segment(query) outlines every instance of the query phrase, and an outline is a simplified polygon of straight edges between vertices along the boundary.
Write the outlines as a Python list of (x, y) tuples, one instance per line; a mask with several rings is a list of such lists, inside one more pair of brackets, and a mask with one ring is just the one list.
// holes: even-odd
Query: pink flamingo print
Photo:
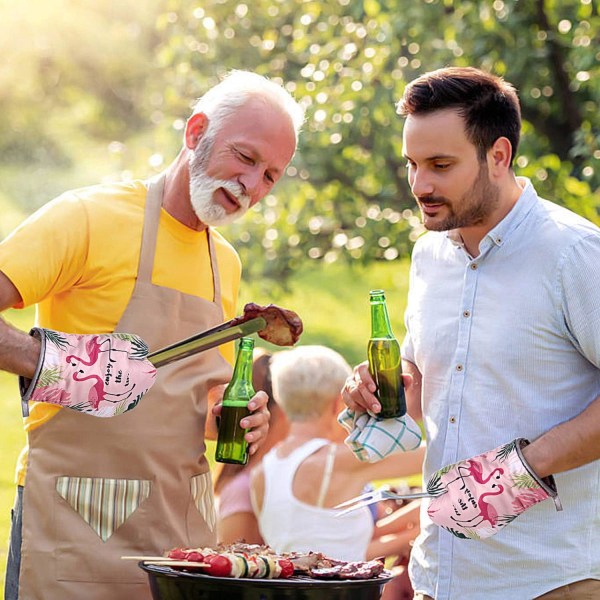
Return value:
[(106, 350), (101, 350), (102, 344), (108, 342), (109, 346), (108, 350), (110, 363), (115, 361), (109, 356), (112, 351), (110, 339), (105, 339), (102, 343), (98, 343), (98, 336), (94, 336), (86, 342), (85, 349), (88, 356), (88, 360), (76, 355), (68, 355), (65, 362), (69, 363), (73, 361), (78, 361), (85, 365), (90, 366), (96, 363), (99, 357), (100, 352), (106, 352)]
[[(470, 519), (462, 520), (456, 519), (452, 516), (451, 519), (463, 527), (477, 527), (484, 521), (488, 521), (492, 527), (495, 527), (498, 519), (498, 514), (496, 508), (484, 499), (488, 496), (497, 496), (504, 492), (504, 486), (493, 484), (492, 488), (497, 487), (497, 490), (492, 492), (486, 492), (480, 495), (477, 502), (479, 513)], [(481, 517), (481, 519), (477, 524), (472, 522)]]
[(99, 404), (105, 397), (104, 390), (104, 385), (100, 377), (96, 375), (90, 375), (83, 377), (77, 377), (81, 371), (73, 373), (73, 379), (80, 382), (89, 380), (91, 379), (96, 381), (89, 390), (88, 395), (88, 400), (92, 407), (92, 408), (97, 409)]
[[(94, 382), (88, 393), (88, 401), (93, 409), (97, 409), (101, 401), (105, 400), (113, 402), (125, 400), (130, 396), (135, 386), (120, 393), (111, 393), (106, 390), (106, 383), (98, 374), (93, 374), (85, 375), (85, 370), (81, 368), (74, 372), (72, 376), (73, 380), (80, 382), (93, 380)], [(116, 361), (112, 356), (112, 352), (122, 352), (126, 354), (127, 350), (113, 350), (110, 338), (105, 339), (99, 342), (99, 336), (93, 336), (85, 343), (85, 351), (87, 358), (79, 356), (73, 354), (66, 356), (66, 362), (75, 368), (83, 366), (90, 367), (97, 365), (101, 352), (108, 352), (108, 363), (115, 363)], [(129, 385), (129, 377), (126, 377), (125, 385)], [(108, 349), (102, 349), (102, 346), (108, 344)], [(107, 398), (111, 396), (116, 399)]]
[(109, 393), (105, 391), (104, 383), (100, 377), (94, 374), (83, 377), (78, 375), (83, 371), (78, 371), (73, 374), (73, 379), (78, 382), (90, 380), (95, 380), (95, 382), (88, 392), (88, 401), (93, 409), (97, 409), (101, 401), (106, 400), (115, 402), (117, 400), (111, 400), (106, 396), (111, 396), (116, 397), (118, 401), (128, 398), (133, 390), (135, 383), (130, 389), (118, 394)]
[[(450, 481), (447, 485), (449, 485), (459, 479), (462, 481), (462, 489), (464, 489), (466, 485), (464, 479), (466, 477), (471, 477), (479, 484), (487, 484), (493, 476), (498, 480), (505, 471), (499, 467), (494, 468), (485, 478), (483, 474), (482, 462), (469, 459), (467, 462), (469, 466), (459, 465), (457, 468), (459, 475), (456, 479)], [(464, 471), (468, 472), (465, 474), (462, 472)]]

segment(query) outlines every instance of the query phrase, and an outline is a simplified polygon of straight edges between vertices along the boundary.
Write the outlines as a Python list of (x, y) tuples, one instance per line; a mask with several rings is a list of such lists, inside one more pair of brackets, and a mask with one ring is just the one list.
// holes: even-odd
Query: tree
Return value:
[(188, 0), (127, 0), (98, 3), (91, 0), (30, 0), (0, 5), (0, 45), (3, 55), (0, 73), (0, 204), (15, 202), (27, 213), (66, 188), (90, 183), (102, 177), (143, 176), (163, 168), (177, 151), (191, 102), (231, 68), (248, 68), (282, 81), (307, 108), (308, 116), (297, 155), (284, 181), (241, 222), (231, 226), (228, 233), (240, 250), (249, 277), (265, 276), (279, 282), (308, 259), (360, 263), (406, 257), (422, 228), (407, 184), (401, 137), (402, 123), (394, 109), (406, 83), (426, 71), (447, 65), (477, 65), (505, 77), (519, 89), (523, 111), (523, 137), (516, 169), (533, 180), (540, 193), (598, 222), (600, 199), (600, 130), (597, 116), (600, 103), (599, 9), (597, 0), (388, 0), (216, 0), (207, 4)]
[[(143, 5), (132, 0), (99, 3), (92, 0), (28, 0), (24, 2), (0, 3), (0, 50), (3, 56), (0, 66), (0, 202), (13, 202), (25, 215), (65, 189), (93, 182), (114, 170), (125, 143), (149, 128), (155, 107), (152, 102), (152, 86), (156, 85), (151, 75), (154, 66), (150, 58), (159, 40), (154, 27), (160, 10), (161, 0), (146, 0)], [(7, 223), (1, 222), (0, 237), (8, 232)]]
[[(600, 174), (600, 134), (597, 123), (600, 89), (597, 47), (600, 16), (592, 0), (469, 1), (349, 0), (322, 2), (311, 0), (255, 0), (251, 3), (223, 0), (201, 7), (187, 0), (172, 0), (162, 20), (166, 41), (161, 53), (172, 99), (198, 96), (230, 68), (249, 68), (281, 80), (308, 109), (308, 118), (298, 153), (285, 184), (239, 224), (231, 228), (252, 275), (265, 274), (280, 280), (307, 258), (325, 260), (393, 260), (408, 253), (421, 228), (407, 184), (401, 150), (401, 124), (394, 107), (406, 83), (423, 72), (446, 65), (478, 65), (506, 78), (517, 86), (523, 104), (524, 134), (517, 164), (520, 173), (531, 177), (542, 194), (598, 221)], [(255, 259), (263, 252), (267, 261)], [(172, 102), (180, 112), (181, 102)]]

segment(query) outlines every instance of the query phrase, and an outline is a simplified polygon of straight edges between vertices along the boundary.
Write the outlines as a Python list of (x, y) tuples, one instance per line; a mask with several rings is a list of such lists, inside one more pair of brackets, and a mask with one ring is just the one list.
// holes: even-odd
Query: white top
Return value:
[[(277, 552), (297, 551), (302, 552), (310, 551), (322, 553), (329, 557), (347, 561), (365, 560), (367, 547), (371, 539), (373, 530), (373, 520), (368, 507), (358, 510), (340, 517), (336, 517), (337, 510), (308, 504), (299, 500), (293, 495), (292, 487), (296, 471), (306, 458), (324, 446), (330, 444), (328, 440), (317, 438), (308, 442), (296, 449), (284, 458), (278, 458), (276, 447), (263, 457), (263, 466), (265, 481), (265, 490), (262, 509), (258, 515), (258, 522), (261, 534), (265, 542)], [(320, 495), (323, 499), (329, 482), (326, 467)]]
[[(533, 440), (549, 429), (580, 414), (600, 393), (600, 230), (590, 222), (561, 207), (539, 198), (530, 182), (519, 177), (524, 192), (508, 215), (481, 240), (479, 257), (473, 258), (445, 232), (429, 232), (417, 240), (413, 255), (406, 322), (408, 334), (403, 345), (403, 356), (417, 365), (423, 376), (422, 400), (427, 442), (425, 477), (429, 478), (439, 468), (477, 455), (521, 436)], [(420, 534), (411, 553), (410, 575), (414, 590), (441, 600), (530, 600), (560, 586), (588, 578), (600, 579), (600, 464), (599, 460), (554, 476), (564, 511), (557, 512), (551, 499), (533, 506), (495, 535), (485, 540), (462, 540), (434, 525), (427, 514), (428, 501), (422, 503)]]

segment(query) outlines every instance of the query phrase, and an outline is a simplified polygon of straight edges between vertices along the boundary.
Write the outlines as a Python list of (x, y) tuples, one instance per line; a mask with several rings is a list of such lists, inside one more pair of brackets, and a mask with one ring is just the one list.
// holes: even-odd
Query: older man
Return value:
[[(272, 190), (294, 154), (304, 111), (280, 85), (252, 73), (235, 71), (200, 98), (185, 128), (183, 148), (170, 166), (156, 179), (98, 186), (67, 192), (38, 211), (0, 245), (0, 309), (36, 304), (44, 348), (63, 338), (53, 330), (83, 335), (82, 349), (99, 353), (97, 332), (130, 332), (138, 335), (154, 350), (219, 323), (234, 315), (240, 276), (239, 258), (233, 248), (212, 227), (237, 219)], [(25, 423), (28, 436), (28, 453), (19, 463), (19, 486), (7, 576), (7, 599), (140, 599), (150, 597), (144, 573), (132, 562), (120, 560), (126, 554), (156, 554), (174, 546), (200, 546), (214, 543), (215, 514), (203, 433), (209, 388), (228, 380), (231, 366), (217, 349), (163, 367), (152, 388), (134, 410), (110, 419), (96, 419), (80, 412), (81, 404), (73, 404), (63, 388), (56, 393), (61, 405), (34, 401)], [(40, 336), (29, 336), (0, 321), (0, 368), (39, 382)], [(253, 413), (242, 422), (255, 451), (268, 428), (267, 396), (259, 392), (249, 405)], [(87, 402), (86, 412), (111, 399), (105, 393)], [(73, 367), (90, 364), (91, 357), (68, 356)], [(72, 376), (91, 377), (83, 367)], [(34, 391), (31, 399), (49, 400)], [(116, 335), (107, 344), (123, 338)]]

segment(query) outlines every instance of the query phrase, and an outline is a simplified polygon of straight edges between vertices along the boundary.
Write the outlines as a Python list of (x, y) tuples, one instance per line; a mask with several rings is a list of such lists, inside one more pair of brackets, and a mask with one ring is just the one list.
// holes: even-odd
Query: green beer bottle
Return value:
[(371, 290), (370, 294), (371, 316), (371, 337), (368, 343), (368, 354), (369, 370), (377, 386), (375, 394), (381, 405), (381, 411), (377, 416), (383, 418), (390, 418), (402, 416), (406, 413), (406, 405), (405, 392), (402, 377), (401, 357), (399, 344), (392, 332), (386, 305), (384, 290)]
[(252, 384), (254, 338), (242, 337), (240, 341), (232, 378), (224, 393), (215, 457), (218, 462), (246, 465), (248, 458), (248, 444), (244, 438), (246, 430), (240, 426), (240, 421), (249, 414), (248, 402), (255, 394)]

